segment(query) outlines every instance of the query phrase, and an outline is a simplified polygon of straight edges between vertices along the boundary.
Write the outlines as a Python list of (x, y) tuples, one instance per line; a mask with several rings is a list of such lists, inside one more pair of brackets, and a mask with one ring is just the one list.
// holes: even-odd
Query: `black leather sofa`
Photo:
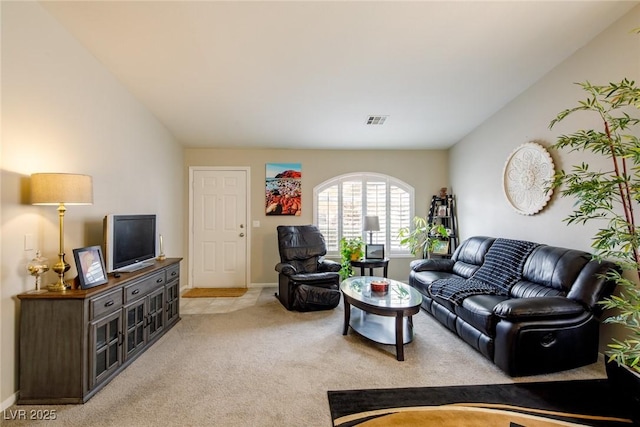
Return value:
[[(489, 359), (510, 376), (541, 374), (574, 368), (595, 362), (598, 355), (600, 306), (596, 303), (613, 292), (615, 284), (602, 276), (608, 271), (617, 268), (613, 263), (595, 261), (587, 252), (520, 241), (480, 236), (465, 240), (450, 258), (416, 260), (411, 263), (409, 283), (423, 294), (423, 308), (441, 323)], [(524, 252), (517, 254), (508, 244), (523, 248)], [(511, 276), (505, 275), (504, 271), (511, 271)]]

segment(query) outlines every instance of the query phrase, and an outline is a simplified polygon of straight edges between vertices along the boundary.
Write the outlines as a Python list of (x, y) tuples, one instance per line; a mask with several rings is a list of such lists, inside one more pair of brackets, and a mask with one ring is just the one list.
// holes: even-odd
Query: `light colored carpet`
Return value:
[[(9, 409), (56, 409), (56, 425), (69, 426), (331, 426), (327, 390), (505, 383), (533, 381), (605, 378), (602, 361), (586, 367), (557, 374), (517, 378), (508, 377), (486, 359), (424, 313), (414, 316), (415, 340), (405, 347), (405, 362), (396, 361), (394, 347), (375, 344), (350, 331), (347, 336), (342, 336), (343, 304), (334, 310), (308, 313), (288, 312), (274, 297), (275, 289), (263, 289), (253, 306), (221, 314), (182, 315), (182, 320), (153, 346), (84, 405), (42, 406), (15, 406)], [(27, 421), (4, 421), (3, 426), (32, 425)]]
[(228, 297), (241, 297), (247, 292), (247, 288), (193, 288), (188, 290), (182, 294), (182, 298), (205, 298)]

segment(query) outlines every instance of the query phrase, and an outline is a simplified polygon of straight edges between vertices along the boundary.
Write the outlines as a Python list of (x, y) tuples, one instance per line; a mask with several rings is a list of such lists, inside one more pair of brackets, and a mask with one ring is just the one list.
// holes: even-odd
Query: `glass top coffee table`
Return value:
[[(349, 326), (361, 335), (381, 344), (395, 344), (397, 360), (404, 361), (404, 344), (411, 342), (413, 338), (413, 327), (412, 316), (420, 311), (422, 296), (417, 290), (400, 282), (386, 278), (367, 276), (355, 276), (342, 281), (340, 288), (344, 298), (344, 322), (343, 335), (347, 335)], [(388, 290), (384, 292), (374, 292), (371, 288), (371, 282), (379, 282), (381, 281), (388, 282)]]

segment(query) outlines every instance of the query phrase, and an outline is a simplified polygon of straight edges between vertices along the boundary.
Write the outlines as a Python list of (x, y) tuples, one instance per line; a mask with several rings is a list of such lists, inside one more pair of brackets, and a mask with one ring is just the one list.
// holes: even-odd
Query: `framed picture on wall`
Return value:
[(86, 289), (104, 284), (108, 282), (102, 251), (100, 246), (92, 246), (73, 250), (74, 257), (78, 274), (78, 278), (81, 289)]
[(266, 163), (266, 170), (265, 197), (265, 215), (293, 215), (297, 216), (301, 215), (301, 188), (302, 172), (300, 163)]

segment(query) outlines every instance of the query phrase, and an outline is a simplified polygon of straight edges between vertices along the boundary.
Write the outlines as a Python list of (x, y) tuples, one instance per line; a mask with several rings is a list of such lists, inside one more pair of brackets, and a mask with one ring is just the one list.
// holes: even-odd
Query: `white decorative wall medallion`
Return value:
[(555, 172), (552, 158), (544, 147), (534, 142), (529, 142), (521, 145), (512, 152), (506, 162), (503, 174), (503, 189), (508, 202), (519, 214), (532, 215), (542, 210), (552, 195), (552, 189), (546, 189)]

